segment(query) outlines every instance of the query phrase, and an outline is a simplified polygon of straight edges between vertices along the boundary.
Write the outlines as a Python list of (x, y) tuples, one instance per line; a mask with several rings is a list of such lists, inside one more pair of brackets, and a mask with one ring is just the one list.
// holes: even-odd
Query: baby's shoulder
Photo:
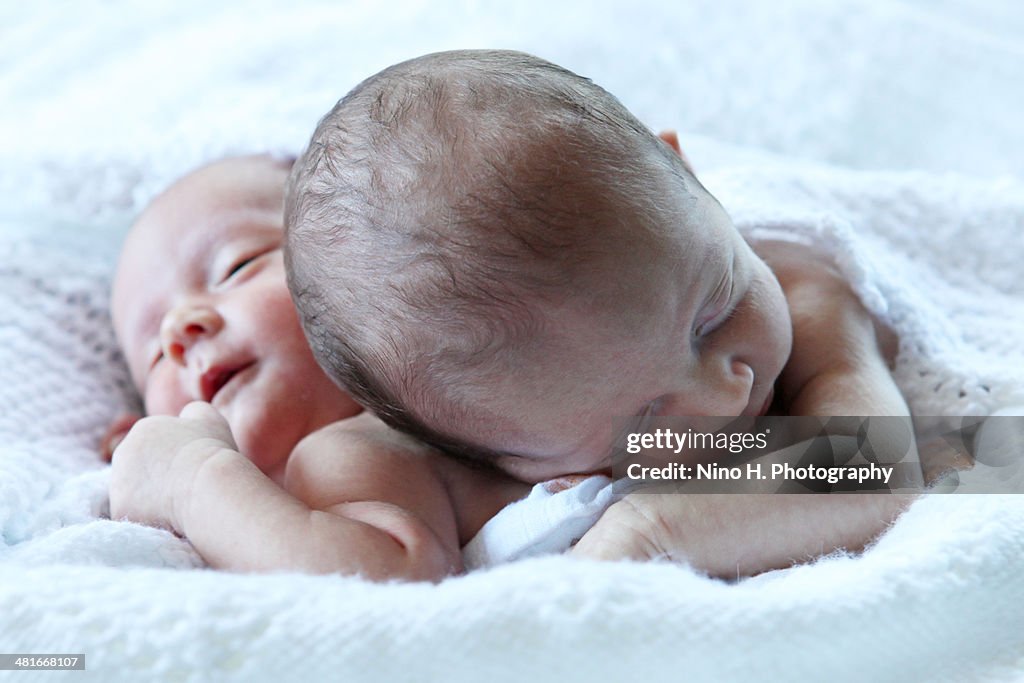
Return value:
[(781, 285), (791, 316), (794, 334), (807, 342), (794, 349), (795, 352), (810, 352), (820, 357), (824, 349), (830, 349), (835, 357), (855, 359), (866, 353), (870, 355), (880, 354), (888, 364), (893, 362), (898, 346), (898, 339), (894, 332), (869, 312), (831, 256), (810, 245), (776, 241), (757, 245), (756, 252), (770, 267)]
[(327, 449), (334, 454), (358, 457), (374, 457), (382, 453), (400, 456), (433, 456), (434, 450), (419, 441), (388, 426), (377, 417), (368, 412), (363, 412), (355, 416), (333, 422), (309, 434), (297, 444), (293, 455), (300, 451)]
[(772, 268), (783, 290), (790, 313), (793, 335), (792, 352), (779, 380), (783, 395), (793, 414), (810, 415), (824, 414), (833, 415), (903, 414), (906, 408), (888, 370), (899, 344), (896, 336), (869, 312), (831, 257), (805, 245), (785, 243), (760, 244), (757, 253)]
[(367, 494), (386, 488), (397, 479), (427, 487), (440, 481), (437, 470), (438, 453), (433, 449), (388, 427), (377, 418), (367, 413), (332, 423), (313, 432), (301, 440), (292, 451), (285, 470), (284, 487), (291, 493), (311, 504), (320, 498), (333, 496), (339, 491), (363, 491)]
[[(796, 242), (782, 241), (765, 241), (752, 245), (753, 250), (769, 267), (782, 286), (787, 298), (810, 287), (832, 293), (849, 290), (848, 284), (837, 267), (832, 257), (814, 246)], [(824, 302), (821, 296), (812, 298), (819, 302)]]

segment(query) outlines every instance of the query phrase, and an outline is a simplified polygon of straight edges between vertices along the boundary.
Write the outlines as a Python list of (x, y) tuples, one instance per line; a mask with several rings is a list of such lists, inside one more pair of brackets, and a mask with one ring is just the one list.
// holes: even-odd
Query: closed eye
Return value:
[(233, 264), (224, 277), (224, 281), (227, 281), (246, 268), (250, 264), (255, 261), (259, 255), (257, 254), (241, 259)]
[(232, 264), (226, 271), (221, 280), (221, 284), (226, 283), (241, 276), (255, 264), (265, 257), (280, 250), (280, 246), (276, 245), (271, 247), (266, 247), (237, 259)]
[(734, 317), (737, 311), (736, 306), (730, 308), (721, 315), (717, 317), (702, 329), (701, 334), (705, 338), (719, 329), (725, 326), (728, 321)]
[(735, 307), (730, 307), (734, 295), (735, 280), (730, 274), (722, 282), (711, 299), (711, 303), (707, 307), (710, 311), (709, 315), (702, 316), (694, 328), (694, 337), (699, 339), (705, 337), (719, 328), (735, 313)]

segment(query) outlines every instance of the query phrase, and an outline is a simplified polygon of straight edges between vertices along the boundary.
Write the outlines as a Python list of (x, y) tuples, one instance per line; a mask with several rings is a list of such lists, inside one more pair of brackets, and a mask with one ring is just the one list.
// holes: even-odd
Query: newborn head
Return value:
[(185, 176), (156, 198), (139, 217), (126, 238), (114, 281), (112, 311), (116, 334), (148, 414), (176, 414), (192, 400), (210, 401), (226, 418), (241, 451), (270, 476), (279, 476), (289, 453), (301, 437), (321, 426), (362, 410), (350, 397), (342, 393), (316, 364), (305, 340), (286, 286), (282, 253), (282, 201), (289, 164), (262, 157), (241, 157), (213, 163)]
[(614, 97), (584, 78), (526, 54), (492, 51), (440, 53), (394, 66), (358, 86), (323, 119), (292, 174), (286, 208), (289, 283), (315, 353), (327, 372), (384, 420), (455, 454), (489, 461), (528, 481), (604, 467), (613, 451), (613, 419), (645, 412), (679, 415), (732, 415), (761, 412), (790, 351), (789, 317), (778, 283), (739, 235), (723, 210), (695, 179), (680, 158), (633, 117)]

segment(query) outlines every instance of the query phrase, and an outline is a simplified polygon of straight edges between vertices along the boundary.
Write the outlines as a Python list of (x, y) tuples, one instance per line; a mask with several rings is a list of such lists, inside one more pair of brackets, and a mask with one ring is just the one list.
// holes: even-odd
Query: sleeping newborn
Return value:
[(113, 289), (112, 310), (117, 337), (150, 417), (120, 422), (119, 430), (132, 429), (114, 451), (110, 494), (111, 516), (167, 528), (187, 538), (210, 566), (245, 571), (291, 570), (358, 574), (374, 579), (436, 580), (462, 569), (460, 549), (502, 506), (525, 495), (530, 487), (497, 472), (467, 467), (413, 439), (387, 428), (335, 385), (316, 364), (302, 332), (286, 286), (282, 253), (282, 199), (289, 165), (264, 157), (243, 157), (213, 163), (185, 176), (154, 200), (135, 223), (123, 247)]
[[(286, 209), (288, 280), (314, 353), (328, 374), (386, 422), (463, 459), (486, 463), (525, 481), (542, 481), (562, 474), (603, 471), (615, 455), (614, 419), (639, 415), (668, 416), (745, 415), (906, 416), (910, 413), (888, 370), (893, 341), (874, 322), (832, 264), (789, 245), (763, 244), (756, 251), (742, 238), (719, 203), (699, 184), (672, 134), (654, 137), (615, 98), (586, 79), (530, 55), (498, 51), (465, 51), (429, 55), (388, 68), (356, 87), (325, 116), (293, 171)], [(695, 497), (642, 495), (615, 504), (576, 550), (598, 557), (675, 557), (720, 574), (756, 572), (835, 548), (859, 549), (887, 526), (907, 503), (900, 496)]]

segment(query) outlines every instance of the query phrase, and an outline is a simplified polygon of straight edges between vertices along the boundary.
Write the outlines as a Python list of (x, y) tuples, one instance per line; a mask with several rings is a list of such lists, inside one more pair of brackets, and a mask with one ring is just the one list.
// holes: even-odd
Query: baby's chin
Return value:
[(249, 419), (238, 415), (238, 411), (231, 411), (229, 407), (224, 413), (230, 426), (239, 452), (249, 460), (262, 472), (279, 483), (291, 452), (297, 443), (297, 439), (292, 438), (286, 429), (274, 428), (274, 421), (259, 418)]
[(284, 474), (291, 448), (278, 448), (272, 446), (268, 448), (265, 442), (262, 446), (252, 445), (247, 447), (244, 440), (239, 440), (239, 452), (248, 459), (265, 475), (279, 484), (283, 484)]

